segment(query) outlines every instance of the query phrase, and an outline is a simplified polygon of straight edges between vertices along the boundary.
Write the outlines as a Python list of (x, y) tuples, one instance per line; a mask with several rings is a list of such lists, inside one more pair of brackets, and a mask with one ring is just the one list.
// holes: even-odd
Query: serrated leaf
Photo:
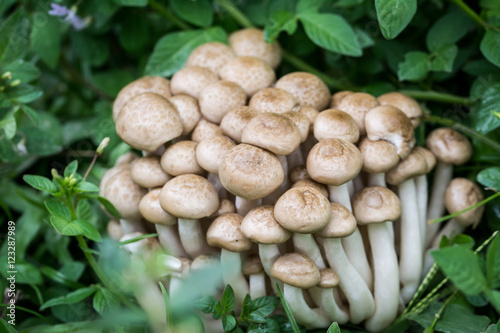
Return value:
[(413, 51), (407, 53), (403, 62), (399, 63), (398, 68), (398, 77), (400, 81), (408, 80), (411, 81), (417, 81), (426, 77), (428, 73), (429, 67), (429, 55), (426, 53), (418, 51)]
[(60, 22), (58, 18), (49, 16), (44, 12), (39, 11), (34, 13), (34, 17), (44, 17), (44, 24), (35, 25), (30, 34), (30, 43), (31, 47), (50, 68), (54, 70), (57, 65), (61, 48), (61, 41)]
[(500, 84), (496, 84), (486, 89), (481, 98), (477, 111), (473, 113), (475, 120), (475, 127), (477, 131), (483, 134), (486, 134), (494, 130), (500, 126), (500, 119), (496, 118), (492, 113), (492, 111), (500, 111)]
[(96, 291), (96, 287), (91, 286), (89, 287), (82, 288), (68, 294), (64, 296), (55, 298), (48, 301), (43, 304), (40, 308), (40, 311), (50, 307), (58, 305), (67, 304), (72, 304), (77, 303), (83, 300), (91, 295)]
[(56, 230), (61, 234), (67, 236), (73, 236), (80, 235), (83, 233), (83, 229), (78, 225), (66, 219), (56, 216), (52, 216), (50, 219), (51, 223)]
[(90, 223), (84, 220), (78, 219), (73, 222), (73, 223), (80, 227), (84, 236), (94, 241), (99, 242), (102, 240), (100, 233), (98, 231), (95, 226), (94, 226)]
[(338, 323), (334, 322), (330, 325), (330, 326), (327, 331), (327, 333), (340, 333), (341, 331), (339, 326)]
[(279, 298), (272, 296), (263, 296), (252, 300), (248, 306), (248, 311), (251, 315), (251, 313), (258, 313), (261, 317), (266, 317), (273, 313), (279, 304), (280, 303)]
[(498, 235), (494, 239), (489, 246), (486, 257), (486, 265), (487, 277), (490, 288), (494, 289), (500, 287), (500, 241)]
[(55, 216), (60, 217), (64, 219), (69, 220), (71, 219), (71, 214), (68, 208), (58, 198), (53, 198), (45, 201), (45, 205), (47, 209), (52, 216)]
[(97, 198), (100, 203), (107, 211), (109, 213), (115, 217), (119, 219), (121, 218), (119, 213), (112, 203), (107, 199), (103, 197), (99, 196)]
[(2, 68), (3, 72), (7, 72), (7, 71), (11, 72), (12, 76), (12, 80), (19, 79), (23, 83), (28, 83), (36, 79), (40, 76), (40, 72), (38, 68), (34, 65), (21, 59), (19, 59), (7, 65)]
[(286, 32), (290, 35), (294, 34), (297, 28), (297, 18), (295, 14), (291, 12), (282, 11), (278, 11), (273, 13), (270, 19), (270, 23), (265, 26), (264, 33), (264, 37), (267, 43), (273, 43), (282, 31)]
[(471, 250), (461, 246), (453, 246), (430, 252), (432, 255), (436, 263), (446, 275), (455, 285), (459, 289), (466, 295), (475, 295), (488, 289), (486, 279), (481, 269), (479, 259), (475, 253)]
[(25, 14), (24, 10), (20, 9), (13, 13), (5, 20), (3, 22), (0, 27), (0, 65), (4, 65), (22, 57), (28, 49), (27, 44), (28, 38), (27, 38), (29, 26), (28, 20), (25, 20)]
[(438, 71), (451, 72), (453, 68), (453, 64), (458, 53), (458, 47), (455, 45), (445, 45), (436, 49), (431, 55), (431, 60), (429, 70), (434, 71)]
[(115, 311), (119, 308), (120, 302), (116, 296), (107, 289), (101, 286), (95, 294), (93, 300), (93, 308), (102, 316), (104, 316), (111, 312)]
[(93, 215), (92, 208), (89, 202), (90, 201), (83, 199), (85, 200), (79, 200), (77, 205), (76, 214), (77, 218), (83, 220), (89, 221), (93, 219)]
[(171, 76), (183, 67), (190, 53), (198, 46), (205, 43), (215, 41), (227, 43), (227, 34), (221, 27), (213, 27), (205, 30), (200, 30), (184, 31), (171, 33), (161, 38), (157, 43), (147, 63), (145, 70), (145, 75), (150, 75)]
[(216, 305), (218, 301), (212, 296), (207, 296), (195, 301), (192, 304), (194, 307), (207, 314), (209, 314), (213, 312)]
[(225, 288), (221, 299), (222, 312), (224, 313), (228, 313), (232, 311), (233, 312), (235, 299), (234, 298), (234, 292), (231, 286), (232, 285), (227, 284)]
[(206, 0), (171, 0), (170, 3), (174, 12), (181, 18), (186, 21), (194, 25), (201, 27), (207, 27), (211, 25), (213, 17), (212, 10), (210, 3)]
[(222, 318), (222, 326), (225, 332), (226, 331), (231, 331), (236, 325), (236, 320), (234, 316), (230, 315), (223, 315)]
[(32, 175), (24, 175), (22, 179), (32, 187), (38, 190), (45, 191), (50, 192), (48, 193), (53, 193), (57, 192), (57, 189), (55, 185), (47, 178), (42, 176)]
[(444, 46), (454, 44), (461, 40), (474, 26), (474, 22), (463, 12), (458, 10), (447, 14), (438, 19), (429, 30), (426, 37), (427, 48), (431, 51), (435, 51)]
[(357, 37), (353, 29), (345, 19), (338, 15), (326, 13), (318, 13), (307, 11), (299, 15), (300, 20), (304, 26), (305, 31), (307, 35), (315, 44), (328, 50), (334, 52), (350, 56), (362, 56), (362, 50), (358, 42)]
[(76, 161), (73, 161), (69, 164), (67, 166), (64, 171), (64, 177), (68, 177), (72, 175), (73, 174), (75, 174), (78, 168), (78, 161), (74, 160)]
[(487, 30), (482, 40), (480, 45), (480, 49), (486, 59), (495, 65), (500, 67), (500, 34), (497, 30), (491, 29), (487, 29)]
[(481, 171), (477, 176), (477, 181), (486, 187), (489, 188), (496, 189), (494, 190), (500, 191), (500, 167), (491, 167)]
[(99, 192), (100, 190), (101, 189), (97, 186), (89, 182), (85, 181), (83, 181), (76, 186), (76, 189), (80, 192)]
[(392, 39), (399, 35), (406, 27), (410, 22), (415, 14), (417, 9), (417, 0), (375, 0), (375, 4), (377, 16), (382, 34), (387, 39)]

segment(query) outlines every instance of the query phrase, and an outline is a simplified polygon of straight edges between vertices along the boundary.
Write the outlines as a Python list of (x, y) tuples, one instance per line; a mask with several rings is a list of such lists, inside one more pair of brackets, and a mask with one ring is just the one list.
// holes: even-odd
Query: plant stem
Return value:
[(439, 310), (436, 314), (435, 313), (434, 319), (430, 327), (433, 330), (441, 316), (445, 309), (448, 304), (455, 298), (458, 293), (458, 289), (457, 289), (448, 297)]
[(471, 99), (446, 93), (442, 93), (434, 91), (405, 90), (400, 90), (400, 92), (416, 99), (432, 101), (436, 102), (440, 102), (456, 104), (471, 105), (475, 103)]
[(466, 4), (461, 0), (450, 0), (454, 3), (461, 9), (473, 20), (480, 26), (484, 28), (488, 28), (488, 24), (476, 13)]
[(154, 9), (157, 11), (174, 24), (174, 25), (183, 30), (190, 30), (191, 26), (187, 24), (180, 20), (176, 17), (164, 6), (160, 3), (155, 0), (148, 0), (149, 5)]
[(254, 28), (253, 24), (251, 22), (230, 0), (216, 0), (216, 2), (230, 14), (242, 27), (247, 28)]
[(455, 217), (461, 214), (474, 209), (483, 205), (490, 201), (495, 199), (500, 196), (500, 192), (498, 192), (493, 195), (489, 197), (474, 205), (462, 210), (437, 219), (431, 220), (430, 219), (429, 224), (439, 223)]

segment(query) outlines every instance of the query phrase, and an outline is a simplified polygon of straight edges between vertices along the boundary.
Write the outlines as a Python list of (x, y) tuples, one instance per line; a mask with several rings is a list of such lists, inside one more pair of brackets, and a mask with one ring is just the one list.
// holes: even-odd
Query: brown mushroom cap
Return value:
[(123, 106), (116, 121), (116, 132), (120, 138), (134, 148), (150, 152), (154, 152), (163, 144), (181, 135), (183, 130), (182, 123), (175, 107), (166, 99), (154, 93), (144, 93), (133, 97)]
[(120, 238), (124, 236), (123, 230), (121, 227), (120, 223), (114, 220), (110, 220), (107, 225), (107, 232), (110, 238), (116, 241), (119, 241)]
[(375, 97), (369, 94), (365, 93), (351, 93), (353, 94), (348, 94), (342, 98), (336, 108), (343, 111), (347, 113), (355, 120), (358, 127), (360, 135), (366, 135), (365, 122), (365, 118), (368, 112), (375, 107), (379, 106), (379, 103)]
[(273, 69), (277, 68), (281, 60), (281, 48), (277, 42), (271, 43), (267, 43), (264, 39), (264, 34), (262, 30), (251, 28), (236, 31), (229, 36), (229, 42), (232, 49), (233, 49), (237, 56), (250, 56), (258, 58), (266, 62)]
[(225, 198), (221, 198), (220, 200), (220, 204), (218, 209), (212, 216), (212, 217), (216, 217), (220, 216), (224, 214), (234, 213), (236, 212), (235, 205), (231, 200)]
[(320, 270), (321, 279), (319, 284), (318, 285), (319, 288), (333, 288), (339, 285), (340, 283), (340, 279), (337, 273), (331, 268), (325, 268)]
[(413, 178), (426, 173), (427, 171), (427, 165), (425, 157), (419, 149), (413, 149), (408, 157), (402, 161), (392, 169), (387, 172), (385, 176), (387, 183), (394, 185), (398, 185), (402, 183), (408, 179)]
[(330, 108), (335, 109), (337, 109), (341, 101), (347, 96), (353, 94), (353, 92), (344, 90), (345, 91), (340, 91), (332, 95), (330, 106)]
[(275, 218), (273, 206), (260, 206), (249, 211), (242, 221), (240, 228), (244, 235), (255, 243), (270, 244), (278, 244), (286, 242), (291, 236), (291, 232), (282, 227)]
[(416, 147), (415, 145), (414, 150), (418, 150), (423, 156), (425, 160), (427, 168), (426, 172), (424, 173), (430, 173), (435, 166), (436, 164), (436, 158), (434, 154), (429, 150), (425, 148), (417, 146)]
[(131, 177), (133, 181), (142, 187), (149, 188), (159, 187), (164, 185), (171, 178), (162, 168), (160, 164), (160, 157), (152, 155), (140, 158), (136, 160), (131, 163)]
[(257, 147), (245, 144), (239, 144), (228, 153), (224, 157), (219, 169), (219, 175), (222, 185), (231, 193), (242, 198), (250, 200), (254, 200), (262, 198), (268, 195), (278, 188), (283, 183), (284, 177), (283, 169), (278, 159), (274, 154)]
[(197, 66), (207, 68), (213, 72), (217, 74), (224, 65), (235, 57), (233, 50), (227, 45), (219, 42), (209, 42), (199, 46), (191, 52), (188, 58), (185, 66), (188, 67)]
[(251, 275), (258, 274), (264, 271), (260, 257), (255, 255), (247, 258), (244, 263), (242, 269), (243, 274), (248, 276)]
[(330, 203), (326, 197), (318, 190), (309, 186), (303, 186), (289, 189), (279, 198), (275, 205), (274, 212), (276, 220), (286, 229), (298, 233), (313, 233), (322, 230), (330, 221), (332, 213)]
[(357, 147), (353, 144), (344, 140), (338, 139), (326, 139), (317, 143), (311, 150), (307, 158), (307, 170), (312, 179), (321, 183), (335, 186), (339, 186), (351, 180), (358, 175), (363, 165), (363, 162), (361, 154)]
[[(479, 187), (474, 183), (464, 178), (456, 178), (451, 181), (446, 190), (445, 195), (445, 205), (449, 213), (452, 214), (465, 209), (476, 204), (484, 199), (483, 195)], [(480, 221), (484, 210), (485, 205), (483, 205), (454, 217), (455, 220), (465, 227), (471, 226), (476, 227)]]
[(304, 142), (307, 138), (309, 134), (311, 125), (310, 121), (308, 117), (302, 113), (301, 113), (294, 111), (288, 111), (290, 112), (283, 113), (283, 115), (291, 120), (292, 120), (297, 127), (299, 131), (301, 139), (301, 142)]
[(218, 217), (211, 223), (207, 231), (207, 241), (209, 245), (216, 247), (223, 248), (229, 251), (236, 252), (242, 252), (250, 249), (253, 243), (241, 233), (240, 226), (243, 218), (240, 214), (232, 213), (230, 214), (225, 214)]
[(293, 72), (295, 73), (290, 73), (282, 77), (276, 82), (275, 87), (285, 90), (291, 94), (301, 106), (306, 106), (311, 107), (317, 110), (322, 110), (326, 108), (330, 101), (330, 93), (328, 88), (324, 82), (318, 77), (313, 74), (305, 72)]
[(379, 186), (370, 186), (372, 187), (367, 187), (355, 194), (353, 201), (353, 212), (359, 224), (379, 223), (389, 221), (394, 221), (400, 217), (401, 213), (401, 204), (397, 195), (387, 188)]
[(216, 124), (212, 123), (207, 120), (203, 118), (202, 117), (194, 129), (191, 135), (191, 137), (192, 141), (196, 142), (200, 142), (215, 136), (219, 136), (223, 134), (221, 128)]
[(319, 113), (314, 122), (314, 136), (319, 141), (326, 139), (333, 138), (343, 139), (352, 143), (356, 143), (359, 139), (359, 130), (355, 120), (346, 112), (334, 109), (328, 109)]
[(161, 188), (157, 188), (149, 192), (144, 196), (140, 202), (139, 207), (140, 212), (143, 217), (148, 221), (152, 223), (166, 225), (173, 225), (177, 223), (177, 218), (173, 216), (168, 213), (161, 207), (159, 199)]
[(272, 87), (263, 89), (255, 93), (251, 98), (249, 102), (249, 106), (261, 112), (284, 113), (292, 110), (297, 104), (297, 103), (293, 96), (284, 90)]
[(440, 128), (432, 131), (428, 136), (426, 142), (427, 147), (431, 150), (439, 161), (456, 165), (460, 165), (468, 161), (472, 154), (472, 146), (468, 139), (460, 133), (450, 128)]
[(299, 180), (292, 185), (292, 188), (299, 187), (307, 186), (312, 187), (318, 190), (327, 198), (329, 197), (329, 194), (327, 189), (324, 185), (317, 182), (309, 178), (305, 179), (303, 179)]
[(197, 99), (199, 98), (201, 92), (206, 86), (219, 80), (218, 75), (210, 70), (209, 69), (197, 66), (190, 67), (186, 67), (180, 70), (174, 74), (171, 80), (171, 90), (174, 95), (182, 94), (189, 95)]
[(320, 282), (321, 276), (318, 268), (312, 259), (305, 255), (300, 253), (288, 253), (276, 259), (271, 268), (271, 275), (275, 278), (285, 283), (299, 288), (306, 289), (314, 287)]
[(219, 200), (217, 192), (211, 183), (203, 177), (192, 174), (186, 174), (174, 178), (165, 184), (160, 193), (160, 203), (163, 209), (169, 213), (180, 218), (189, 219), (198, 219), (210, 216), (217, 211), (219, 204)]
[(122, 108), (128, 100), (137, 95), (147, 92), (155, 93), (165, 98), (171, 97), (170, 88), (170, 82), (166, 79), (162, 77), (156, 76), (145, 76), (134, 81), (128, 84), (120, 90), (113, 104), (113, 119), (115, 123)]
[(310, 177), (307, 171), (307, 169), (305, 165), (299, 165), (291, 170), (289, 174), (289, 177), (292, 183), (296, 183), (301, 180), (306, 179), (310, 179)]
[(193, 259), (190, 270), (193, 271), (197, 271), (204, 270), (219, 266), (220, 264), (220, 260), (218, 256), (209, 254), (202, 254)]
[(188, 135), (195, 127), (198, 123), (201, 118), (201, 114), (200, 112), (198, 103), (196, 99), (190, 96), (186, 95), (177, 95), (171, 97), (168, 99), (176, 108), (179, 114), (182, 123), (183, 129), (182, 135)]
[(224, 66), (219, 73), (223, 80), (234, 82), (238, 84), (244, 89), (248, 96), (251, 96), (260, 90), (270, 86), (276, 79), (274, 71), (267, 63), (260, 59), (253, 57), (244, 56), (235, 58)]
[(177, 142), (167, 148), (161, 158), (161, 166), (169, 175), (176, 176), (184, 174), (204, 174), (205, 172), (201, 166), (198, 163), (196, 155), (197, 142), (186, 140)]
[(252, 118), (244, 129), (241, 139), (243, 143), (246, 143), (266, 149), (278, 155), (287, 155), (291, 153), (300, 146), (301, 138), (300, 133), (294, 122), (285, 116), (273, 113), (261, 113)]
[(382, 95), (377, 98), (378, 102), (382, 105), (390, 105), (394, 106), (398, 108), (405, 113), (410, 120), (412, 124), (413, 128), (418, 127), (423, 113), (422, 109), (416, 100), (406, 95), (399, 92), (391, 92)]
[(400, 161), (399, 157), (397, 153), (397, 148), (392, 143), (382, 140), (372, 141), (366, 138), (360, 142), (358, 146), (363, 158), (363, 171), (370, 173), (384, 173), (395, 167)]
[(244, 106), (246, 102), (247, 96), (243, 88), (236, 83), (228, 81), (217, 81), (205, 87), (200, 93), (199, 102), (201, 112), (204, 118), (214, 123), (219, 124), (226, 113), (240, 106)]
[(319, 236), (325, 238), (339, 238), (346, 237), (354, 233), (357, 227), (357, 222), (353, 214), (344, 206), (338, 203), (331, 202), (330, 205), (331, 205), (332, 213), (331, 219), (327, 225), (320, 231), (315, 234)]
[(314, 131), (313, 130), (313, 125), (317, 116), (319, 113), (319, 111), (311, 107), (305, 106), (301, 106), (299, 110), (299, 113), (304, 115), (309, 119), (310, 125), (310, 132)]
[(244, 129), (250, 120), (254, 117), (260, 112), (250, 107), (246, 106), (242, 106), (231, 111), (226, 114), (223, 118), (220, 124), (220, 127), (223, 133), (238, 143), (240, 143), (242, 134)]
[(232, 140), (224, 136), (215, 136), (213, 137), (202, 141), (197, 145), (196, 150), (196, 158), (200, 166), (204, 169), (211, 173), (218, 174), (221, 161), (227, 153), (233, 149), (236, 145)]

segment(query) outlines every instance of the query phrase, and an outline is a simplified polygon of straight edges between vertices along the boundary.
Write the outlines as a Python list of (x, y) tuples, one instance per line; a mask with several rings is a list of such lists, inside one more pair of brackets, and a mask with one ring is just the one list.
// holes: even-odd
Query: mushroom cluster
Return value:
[[(177, 273), (171, 275), (170, 292), (175, 292), (183, 278), (201, 262), (207, 266), (219, 261), (225, 268), (222, 280), (234, 287), (236, 302), (241, 304), (246, 294), (257, 297), (276, 293), (276, 283), (281, 287), (298, 322), (308, 328), (325, 328), (332, 322), (362, 324), (373, 333), (388, 327), (415, 292), (430, 261), (425, 251), (436, 246), (443, 235), (450, 237), (480, 220), (481, 208), (453, 219), (440, 231), (426, 221), (467, 207), (481, 200), (481, 191), (467, 179), (452, 179), (453, 166), (466, 162), (471, 157), (471, 143), (462, 135), (450, 128), (439, 128), (428, 135), (426, 148), (416, 146), (414, 129), (419, 126), (422, 109), (414, 99), (395, 91), (376, 97), (366, 93), (343, 91), (331, 95), (323, 80), (310, 73), (294, 72), (277, 79), (274, 70), (282, 60), (278, 43), (266, 44), (261, 30), (245, 29), (231, 34), (228, 45), (212, 42), (201, 45), (192, 52), (185, 66), (169, 79), (151, 76), (141, 78), (124, 87), (115, 100), (113, 111), (118, 136), (143, 156), (128, 152), (102, 178), (100, 194), (114, 203), (122, 219), (109, 225), (113, 235), (147, 232), (154, 225), (165, 250), (182, 261)], [(426, 178), (436, 164), (430, 195)]]

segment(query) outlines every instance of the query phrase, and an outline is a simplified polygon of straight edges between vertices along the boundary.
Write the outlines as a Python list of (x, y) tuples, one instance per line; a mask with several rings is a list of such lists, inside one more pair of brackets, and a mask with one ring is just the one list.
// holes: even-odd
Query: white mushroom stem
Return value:
[(134, 294), (139, 304), (144, 310), (147, 315), (155, 333), (165, 332), (166, 328), (165, 303), (163, 296), (159, 288), (157, 283), (145, 277), (137, 282), (136, 288), (134, 288)]
[(334, 321), (340, 324), (346, 324), (349, 320), (349, 314), (340, 307), (335, 300), (334, 295), (333, 288), (326, 288), (312, 287), (309, 291), (315, 303), (323, 309), (327, 316), (332, 322)]
[(356, 191), (355, 190), (354, 183), (351, 181), (347, 183), (348, 193), (349, 193), (349, 197), (352, 198)]
[(144, 227), (138, 219), (122, 219), (124, 218), (120, 219), (120, 225), (124, 234), (127, 234), (135, 232), (139, 232), (144, 233), (146, 232)]
[(284, 284), (284, 296), (289, 305), (292, 312), (297, 322), (309, 328), (324, 328), (330, 326), (330, 320), (322, 313), (320, 309), (311, 309), (305, 301), (303, 296), (302, 289), (292, 286), (288, 284)]
[(242, 273), (242, 268), (241, 257), (240, 253), (236, 252), (229, 251), (223, 248), (221, 250), (221, 264), (223, 268), (223, 280), (224, 284), (230, 284), (234, 291), (236, 304), (243, 304), (244, 298), (249, 292), (249, 286), (247, 281)]
[[(356, 228), (355, 232), (341, 240), (346, 254), (352, 264), (359, 273), (370, 290), (373, 282), (371, 270), (369, 265), (361, 234), (358, 228)], [(339, 186), (328, 186), (330, 201), (338, 203), (342, 205), (352, 212), (352, 208), (348, 190), (347, 183)]]
[(157, 231), (160, 243), (163, 247), (166, 250), (174, 256), (179, 257), (187, 257), (187, 254), (179, 240), (179, 236), (177, 234), (175, 225), (164, 225), (156, 224), (155, 226)]
[[(429, 206), (427, 210), (427, 221), (439, 218), (443, 215), (445, 210), (444, 199), (445, 191), (453, 176), (453, 165), (439, 161), (438, 162), (435, 171), (431, 195), (430, 194)], [(426, 246), (429, 246), (439, 229), (439, 224), (428, 224), (426, 227)]]
[(375, 307), (372, 295), (368, 287), (360, 274), (351, 263), (344, 250), (341, 240), (337, 238), (324, 238), (325, 253), (331, 268), (336, 271), (340, 279), (340, 287), (343, 291), (349, 304), (351, 323), (357, 324), (369, 317), (374, 313)]
[(227, 191), (222, 184), (218, 175), (213, 173), (208, 173), (207, 178), (207, 179), (214, 187), (218, 193), (220, 199), (221, 198), (227, 198)]
[(239, 215), (244, 216), (251, 210), (260, 206), (262, 201), (262, 199), (250, 200), (241, 198), (241, 197), (236, 196), (235, 201), (235, 205), (236, 211)]
[(385, 222), (381, 223), (373, 223), (368, 225), (368, 232), (371, 248), (374, 273), (374, 291), (375, 311), (373, 315), (366, 321), (365, 326), (368, 331), (375, 332), (381, 331), (390, 325), (397, 316), (399, 303), (399, 275), (397, 258), (392, 237), (392, 227), (390, 222)]
[(411, 300), (419, 284), (422, 270), (423, 252), (420, 240), (420, 222), (418, 206), (416, 198), (416, 189), (414, 179), (408, 179), (398, 186), (399, 197), (401, 202), (401, 231), (400, 264), (399, 268), (400, 275), (400, 279), (402, 286), (401, 295), (405, 303)]
[[(296, 150), (286, 157), (287, 158), (288, 170), (292, 170), (297, 167), (305, 164), (304, 158), (301, 150), (299, 146)], [(288, 173), (284, 176), (288, 178)]]
[(259, 256), (264, 270), (266, 274), (270, 277), (273, 290), (277, 292), (275, 285), (275, 282), (278, 282), (280, 288), (283, 288), (283, 283), (278, 280), (273, 278), (271, 274), (271, 268), (273, 263), (282, 255), (277, 244), (262, 244), (258, 243), (259, 251)]
[(262, 272), (261, 272), (257, 274), (251, 274), (249, 277), (249, 291), (251, 299), (255, 299), (264, 296), (266, 296), (266, 276), (263, 270)]
[(426, 241), (427, 218), (426, 220), (427, 213), (428, 193), (428, 188), (427, 175), (425, 174), (414, 178), (416, 189), (417, 195), (417, 199), (419, 211), (420, 223), (420, 235), (422, 250), (425, 251)]
[(311, 234), (294, 233), (292, 236), (293, 240), (294, 247), (296, 252), (302, 253), (306, 255), (312, 259), (320, 270), (326, 268), (325, 262), (322, 256), (319, 248)]
[(200, 225), (198, 220), (194, 219), (188, 219), (178, 218), (179, 237), (183, 246), (185, 250), (192, 259), (202, 254), (206, 254), (208, 250), (208, 245), (206, 241), (205, 235)]
[[(368, 182), (367, 186), (376, 186), (387, 187), (387, 185), (385, 179), (385, 173), (370, 173), (368, 176)], [(394, 244), (394, 233), (395, 235), (394, 228), (394, 223), (390, 222), (383, 222), (387, 224), (387, 227), (391, 234), (391, 243)], [(393, 248), (395, 252), (395, 247), (393, 247)]]

